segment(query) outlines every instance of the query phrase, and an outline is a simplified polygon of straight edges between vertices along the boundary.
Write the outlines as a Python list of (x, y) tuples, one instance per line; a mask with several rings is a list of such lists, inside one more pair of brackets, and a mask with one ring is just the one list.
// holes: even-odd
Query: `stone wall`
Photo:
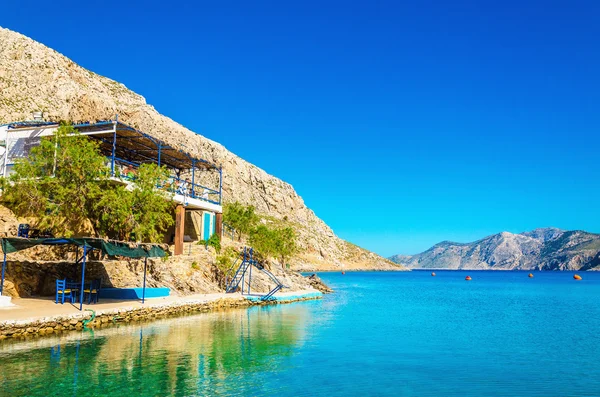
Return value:
[(59, 316), (19, 321), (7, 321), (0, 324), (0, 341), (9, 338), (22, 338), (46, 336), (69, 331), (80, 331), (84, 328), (101, 328), (113, 326), (124, 323), (147, 321), (161, 318), (226, 309), (247, 307), (257, 305), (282, 304), (305, 300), (320, 299), (320, 297), (311, 296), (309, 297), (265, 302), (248, 300), (240, 296), (232, 298), (226, 298), (210, 301), (184, 301), (167, 304), (151, 305), (141, 308), (126, 308), (100, 311), (93, 314), (89, 311), (66, 316)]

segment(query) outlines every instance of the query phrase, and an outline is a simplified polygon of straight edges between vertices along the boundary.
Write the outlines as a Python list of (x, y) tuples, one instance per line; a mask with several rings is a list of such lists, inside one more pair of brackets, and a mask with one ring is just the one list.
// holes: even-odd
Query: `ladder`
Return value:
[(273, 295), (277, 292), (283, 288), (287, 287), (281, 283), (271, 272), (264, 268), (264, 266), (257, 264), (255, 264), (256, 267), (264, 273), (276, 284), (274, 288), (270, 290), (267, 294), (262, 297), (261, 298), (262, 301), (274, 300)]
[[(231, 293), (236, 291), (240, 283), (244, 278), (246, 272), (251, 265), (252, 250), (247, 250), (245, 246), (243, 254), (243, 259), (234, 276), (227, 284), (226, 289), (226, 293)], [(233, 267), (237, 263), (237, 259), (232, 266)]]
[[(273, 295), (280, 290), (287, 287), (278, 280), (274, 275), (255, 260), (253, 258), (253, 249), (251, 248), (247, 249), (245, 246), (244, 250), (242, 260), (233, 278), (227, 284), (226, 289), (226, 293), (236, 292), (241, 282), (242, 284), (242, 294), (243, 292), (243, 281), (247, 272), (249, 273), (248, 286), (248, 291), (249, 291), (251, 280), (251, 269), (248, 271), (251, 266), (255, 266), (259, 270), (266, 274), (275, 283), (275, 287), (272, 289), (265, 295), (260, 298), (263, 301), (274, 300)], [(237, 259), (233, 264), (230, 269), (234, 268), (237, 262)]]

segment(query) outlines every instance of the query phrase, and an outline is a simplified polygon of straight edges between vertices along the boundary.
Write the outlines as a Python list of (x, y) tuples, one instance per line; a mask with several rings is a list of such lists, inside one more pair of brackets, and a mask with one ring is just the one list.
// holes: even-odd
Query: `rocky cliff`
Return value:
[(18, 33), (0, 27), (0, 123), (31, 119), (32, 111), (44, 111), (44, 118), (51, 121), (66, 120), (73, 122), (112, 119), (118, 114), (120, 120), (160, 139), (177, 148), (183, 148), (192, 154), (223, 166), (223, 197), (226, 202), (237, 201), (255, 206), (260, 213), (279, 219), (288, 219), (297, 230), (302, 253), (292, 260), (292, 265), (305, 270), (350, 268), (355, 269), (403, 269), (386, 259), (348, 243), (336, 237), (332, 230), (307, 207), (291, 185), (267, 173), (230, 152), (220, 144), (191, 131), (167, 117), (160, 114), (139, 95), (128, 89), (122, 84), (84, 69), (66, 57), (47, 47)]
[(424, 252), (413, 256), (397, 255), (390, 258), (394, 262), (403, 264), (411, 268), (452, 269), (513, 270), (600, 270), (600, 234), (595, 234), (582, 231), (565, 231), (554, 228), (543, 228), (519, 234), (504, 232), (490, 236), (475, 242), (463, 244), (444, 241)]

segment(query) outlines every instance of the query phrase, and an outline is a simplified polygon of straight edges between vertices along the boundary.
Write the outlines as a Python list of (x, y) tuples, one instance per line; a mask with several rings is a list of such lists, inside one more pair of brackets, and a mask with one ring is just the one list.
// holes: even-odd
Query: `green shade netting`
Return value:
[(156, 245), (149, 244), (139, 245), (133, 247), (124, 242), (110, 241), (94, 238), (34, 238), (30, 239), (26, 238), (1, 238), (2, 249), (6, 254), (15, 252), (40, 245), (52, 246), (53, 245), (74, 245), (80, 247), (86, 247), (89, 249), (95, 249), (100, 250), (105, 254), (111, 256), (120, 256), (132, 258), (166, 257), (166, 253), (162, 248)]

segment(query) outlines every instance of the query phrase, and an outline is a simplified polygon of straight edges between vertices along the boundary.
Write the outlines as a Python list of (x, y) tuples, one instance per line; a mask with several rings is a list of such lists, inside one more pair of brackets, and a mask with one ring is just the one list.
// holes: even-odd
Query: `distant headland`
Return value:
[(394, 262), (414, 269), (449, 269), (453, 270), (466, 269), (493, 270), (600, 270), (600, 235), (580, 230), (567, 231), (556, 228), (542, 228), (518, 234), (503, 232), (489, 236), (477, 241), (469, 243), (458, 243), (446, 241), (437, 244), (422, 253), (414, 255), (395, 255), (388, 258)]

